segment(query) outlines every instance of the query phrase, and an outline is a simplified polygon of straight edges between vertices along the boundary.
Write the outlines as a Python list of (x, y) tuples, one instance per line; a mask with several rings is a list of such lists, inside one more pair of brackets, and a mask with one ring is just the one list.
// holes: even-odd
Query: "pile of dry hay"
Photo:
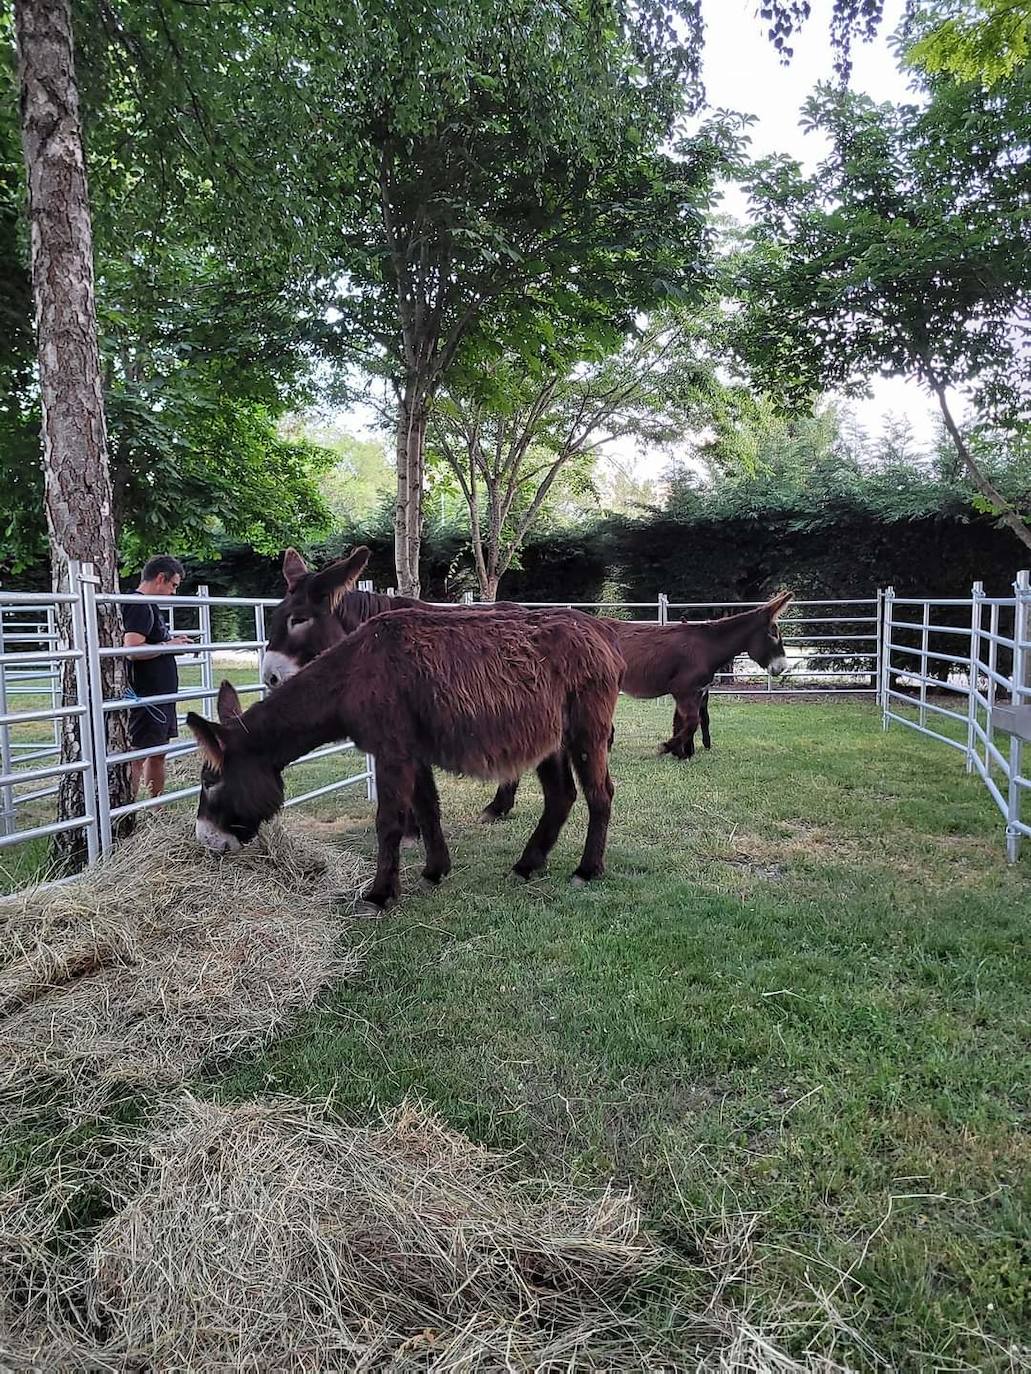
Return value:
[(192, 821), (181, 816), (149, 820), (135, 836), (70, 884), (32, 890), (0, 905), (0, 1117), (57, 1103), (77, 1113), (99, 1110), (115, 1088), (178, 1084), (205, 1063), (263, 1044), (291, 1014), (310, 1006), (325, 984), (354, 972), (360, 956), (337, 949), (342, 912), (334, 903), (357, 896), (365, 875), (358, 857), (276, 826), (265, 827), (258, 839), (240, 853), (221, 860), (195, 844)]
[(345, 1129), (320, 1110), (295, 1101), (265, 1101), (229, 1107), (185, 1097), (168, 1115), (142, 1151), (123, 1140), (105, 1166), (114, 1213), (84, 1240), (55, 1246), (63, 1212), (77, 1209), (74, 1191), (97, 1186), (89, 1163), (80, 1161), (77, 1181), (63, 1168), (42, 1186), (39, 1179), (0, 1199), (0, 1363), (15, 1369), (473, 1369), (662, 1368), (662, 1362), (626, 1306), (627, 1295), (665, 1262), (628, 1195), (607, 1191), (592, 1198), (515, 1177), (509, 1162), (470, 1143), (416, 1104), (406, 1104), (375, 1126)]

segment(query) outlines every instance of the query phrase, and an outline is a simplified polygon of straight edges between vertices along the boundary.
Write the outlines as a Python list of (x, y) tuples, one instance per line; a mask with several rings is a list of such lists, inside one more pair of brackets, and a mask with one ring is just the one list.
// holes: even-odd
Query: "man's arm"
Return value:
[[(125, 647), (137, 647), (148, 643), (147, 634), (154, 628), (154, 613), (151, 603), (134, 601), (123, 604), (123, 622), (124, 630), (123, 643)], [(160, 652), (156, 650), (148, 654), (133, 655), (130, 661), (148, 660), (161, 656)], [(189, 644), (189, 640), (181, 636), (167, 636), (163, 643)]]
[[(123, 637), (123, 643), (125, 647), (136, 647), (147, 643), (146, 636), (136, 632), (126, 631)], [(156, 652), (145, 654), (133, 655), (129, 662), (138, 661), (155, 658), (160, 655)]]

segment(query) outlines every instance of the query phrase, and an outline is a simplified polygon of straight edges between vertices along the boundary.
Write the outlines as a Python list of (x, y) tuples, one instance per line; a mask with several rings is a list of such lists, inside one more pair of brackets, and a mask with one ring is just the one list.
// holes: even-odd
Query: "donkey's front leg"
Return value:
[(376, 817), (376, 828), (378, 849), (376, 874), (373, 882), (362, 896), (367, 909), (382, 910), (400, 896), (399, 864), (400, 844), (404, 832), (406, 816), (413, 804), (414, 768), (410, 762), (399, 762), (386, 765), (380, 760), (377, 766), (378, 803)]

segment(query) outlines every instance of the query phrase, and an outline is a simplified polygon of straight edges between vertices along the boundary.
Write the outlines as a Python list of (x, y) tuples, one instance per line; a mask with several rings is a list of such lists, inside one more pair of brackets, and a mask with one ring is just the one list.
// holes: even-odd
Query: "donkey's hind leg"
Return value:
[(513, 867), (513, 872), (526, 880), (543, 868), (576, 798), (576, 788), (568, 756), (564, 750), (544, 759), (536, 768), (544, 796), (544, 811), (520, 858)]
[(694, 736), (699, 724), (699, 702), (697, 693), (690, 694), (676, 699), (672, 737), (660, 747), (660, 753), (668, 753), (678, 758), (691, 758), (694, 753)]
[(518, 786), (518, 779), (500, 784), (493, 799), (482, 811), (479, 818), (481, 822), (488, 824), (504, 819), (512, 810)]
[(579, 885), (602, 875), (604, 871), (604, 858), (614, 789), (608, 767), (607, 749), (587, 745), (572, 748), (572, 760), (583, 790), (589, 813), (587, 837), (581, 862), (573, 876), (573, 883)]
[(709, 688), (700, 693), (699, 712), (703, 747), (707, 750), (711, 750), (710, 720), (709, 713)]
[(425, 845), (426, 863), (421, 875), (425, 882), (436, 885), (451, 871), (451, 859), (441, 827), (439, 797), (431, 769), (426, 764), (418, 764), (415, 771), (414, 792), (414, 810)]

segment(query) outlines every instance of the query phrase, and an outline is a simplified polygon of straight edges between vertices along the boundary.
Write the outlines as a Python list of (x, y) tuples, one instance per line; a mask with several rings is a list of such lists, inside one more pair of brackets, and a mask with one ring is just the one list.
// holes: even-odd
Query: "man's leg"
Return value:
[(145, 761), (144, 776), (146, 780), (152, 797), (157, 797), (163, 792), (165, 785), (165, 754), (149, 756)]

